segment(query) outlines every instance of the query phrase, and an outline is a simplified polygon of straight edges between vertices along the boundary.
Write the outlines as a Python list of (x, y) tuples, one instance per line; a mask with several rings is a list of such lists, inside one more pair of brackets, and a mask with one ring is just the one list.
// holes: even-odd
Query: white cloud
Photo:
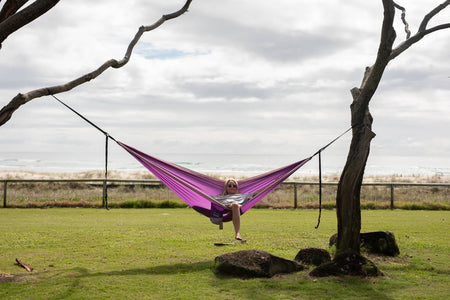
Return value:
[[(309, 155), (350, 126), (350, 89), (360, 84), (365, 67), (372, 64), (376, 55), (382, 16), (381, 1), (276, 1), (225, 1), (193, 1), (188, 13), (164, 24), (155, 31), (145, 33), (125, 67), (107, 71), (92, 82), (57, 96), (78, 110), (115, 137), (140, 147), (161, 153), (171, 153), (182, 150), (193, 153), (298, 153)], [(84, 0), (61, 2), (47, 14), (11, 36), (4, 42), (0, 54), (0, 95), (4, 105), (17, 93), (63, 83), (91, 71), (110, 58), (121, 59), (139, 26), (152, 24), (162, 15), (179, 9), (183, 2), (178, 0), (138, 1), (95, 1), (86, 6)], [(372, 155), (431, 155), (441, 158), (443, 166), (448, 165), (449, 138), (438, 133), (438, 128), (449, 128), (450, 61), (448, 51), (450, 42), (448, 29), (425, 38), (390, 63), (371, 105), (375, 133)], [(50, 97), (34, 100), (16, 112), (10, 122), (0, 128), (2, 138), (0, 151), (71, 151), (75, 153), (101, 152), (103, 142), (100, 134)], [(414, 33), (421, 17), (440, 1), (421, 0), (401, 3), (408, 8), (407, 18)], [(349, 141), (344, 139), (329, 153), (345, 161)], [(403, 26), (397, 21), (397, 43), (404, 39)], [(446, 11), (441, 20), (449, 19)]]

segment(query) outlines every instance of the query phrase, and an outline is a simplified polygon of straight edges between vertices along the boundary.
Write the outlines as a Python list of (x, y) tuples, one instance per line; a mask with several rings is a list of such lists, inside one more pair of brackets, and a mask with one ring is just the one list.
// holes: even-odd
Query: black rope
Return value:
[(104, 179), (103, 198), (103, 203), (106, 209), (110, 209), (108, 207), (108, 195), (107, 190), (108, 168), (108, 140), (111, 139), (117, 142), (116, 140), (105, 131), (103, 130), (74, 109), (65, 103), (49, 92), (49, 93), (53, 98), (80, 117), (88, 123), (104, 134), (106, 138), (105, 147), (105, 175)]
[(353, 128), (354, 127), (351, 127), (345, 131), (341, 134), (326, 145), (320, 149), (314, 154), (311, 156), (313, 157), (318, 154), (324, 150), (340, 138)]
[(318, 229), (320, 222), (321, 218), (322, 202), (322, 175), (321, 158), (321, 151), (319, 151), (319, 211), (318, 222), (315, 228), (316, 229)]
[(104, 197), (105, 207), (108, 211), (109, 210), (108, 205), (108, 191), (107, 187), (108, 171), (108, 144), (109, 136), (110, 135), (106, 134), (105, 149), (105, 171), (104, 190)]
[[(51, 96), (56, 100), (76, 114), (88, 123), (104, 134), (106, 138), (105, 149), (105, 173), (104, 190), (103, 194), (105, 207), (108, 209), (107, 192), (107, 187), (108, 165), (108, 140), (109, 138), (117, 142), (113, 137), (82, 115), (71, 107), (66, 104), (48, 91)], [(319, 226), (321, 217), (322, 203), (322, 177), (321, 156), (321, 152), (324, 150), (352, 129), (352, 126), (323, 147), (319, 149), (316, 153), (311, 156), (311, 158), (318, 154), (319, 156), (319, 212), (318, 223), (316, 227), (316, 230)]]
[(55, 96), (53, 95), (51, 95), (51, 96), (63, 105), (69, 109), (80, 117), (91, 125), (97, 129), (105, 135), (108, 135), (108, 133), (103, 130), (92, 122), (82, 115), (75, 110), (74, 109), (63, 102)]
[(352, 129), (352, 127), (351, 127), (345, 131), (319, 150), (313, 155), (310, 157), (314, 157), (315, 155), (319, 155), (319, 211), (318, 222), (316, 226), (315, 225), (315, 229), (318, 229), (321, 220), (322, 200), (322, 173), (321, 158), (321, 154), (323, 150), (324, 150), (344, 135)]

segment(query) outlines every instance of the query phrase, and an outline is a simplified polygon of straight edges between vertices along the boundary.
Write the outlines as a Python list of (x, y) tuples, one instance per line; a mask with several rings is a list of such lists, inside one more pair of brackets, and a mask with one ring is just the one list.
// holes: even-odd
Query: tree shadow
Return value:
[[(374, 299), (394, 299), (390, 294), (400, 287), (392, 286), (388, 283), (390, 276), (379, 278), (339, 277), (313, 278), (309, 277), (306, 271), (301, 271), (294, 275), (281, 274), (270, 278), (254, 278), (238, 281), (240, 286), (238, 296), (234, 291), (236, 287), (236, 276), (223, 276), (215, 272), (214, 260), (199, 261), (201, 262), (168, 264), (138, 268), (130, 268), (121, 270), (103, 271), (97, 271), (83, 267), (78, 267), (62, 270), (47, 277), (69, 277), (73, 278), (64, 290), (59, 291), (58, 295), (54, 295), (52, 299), (64, 299), (75, 295), (84, 279), (100, 277), (117, 276), (167, 275), (188, 274), (206, 271), (210, 271), (216, 276), (208, 278), (208, 283), (212, 288), (227, 291), (227, 295), (231, 297), (238, 297), (242, 299), (253, 299), (257, 298), (274, 299), (276, 294), (294, 295), (301, 297), (306, 294), (301, 290), (306, 289), (309, 296), (320, 298), (326, 295), (330, 298), (342, 299), (350, 295), (358, 295), (358, 297)], [(395, 266), (396, 269), (409, 270), (423, 269), (410, 264), (401, 266)], [(314, 282), (314, 286), (309, 285), (308, 282)], [(426, 270), (431, 273), (437, 270)]]
[(15, 279), (5, 280), (2, 282), (15, 281), (20, 281), (25, 280), (28, 278), (38, 278), (41, 280), (49, 280), (56, 284), (60, 284), (60, 287), (49, 294), (46, 295), (47, 299), (66, 299), (72, 297), (78, 293), (84, 279), (99, 277), (118, 276), (129, 276), (152, 275), (165, 275), (186, 274), (204, 271), (205, 270), (213, 269), (213, 261), (201, 261), (203, 262), (187, 263), (182, 263), (162, 265), (145, 268), (134, 268), (112, 271), (102, 271), (96, 272), (84, 267), (78, 267), (56, 270), (47, 270), (40, 272), (36, 272), (23, 275), (21, 280), (16, 278), (20, 277), (15, 275)]
[(80, 274), (73, 277), (82, 278), (86, 277), (109, 276), (116, 276), (139, 275), (167, 275), (188, 273), (192, 273), (201, 271), (209, 269), (213, 269), (214, 262), (210, 261), (205, 261), (201, 262), (189, 263), (183, 264), (183, 263), (163, 265), (145, 268), (136, 268), (121, 270), (105, 272), (92, 272), (88, 269), (79, 267), (71, 270)]

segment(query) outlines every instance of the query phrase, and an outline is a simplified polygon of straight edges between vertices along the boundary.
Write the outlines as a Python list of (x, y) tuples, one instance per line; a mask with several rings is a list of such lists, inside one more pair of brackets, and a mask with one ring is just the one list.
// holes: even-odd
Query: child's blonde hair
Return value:
[(236, 192), (237, 193), (239, 193), (239, 187), (238, 182), (237, 180), (233, 178), (230, 178), (226, 180), (223, 188), (223, 191), (222, 195), (227, 195), (227, 188), (228, 184), (234, 183), (235, 184), (237, 189)]

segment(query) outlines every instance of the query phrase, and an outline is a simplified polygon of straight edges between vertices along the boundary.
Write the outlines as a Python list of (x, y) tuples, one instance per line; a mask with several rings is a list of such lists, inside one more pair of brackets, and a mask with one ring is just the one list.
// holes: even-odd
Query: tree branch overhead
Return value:
[(406, 50), (412, 45), (421, 40), (425, 36), (433, 32), (444, 29), (450, 28), (450, 23), (447, 23), (435, 26), (431, 28), (427, 29), (427, 26), (430, 20), (445, 8), (450, 5), (450, 0), (446, 0), (435, 8), (429, 13), (424, 17), (420, 25), (417, 33), (409, 37), (392, 50), (390, 57), (390, 61)]
[[(55, 6), (60, 0), (37, 0), (28, 6), (21, 10), (17, 12), (16, 11), (28, 1), (15, 1), (9, 0), (5, 4), (11, 5), (10, 9), (6, 9), (3, 16), (4, 20), (0, 24), (0, 49), (1, 45), (8, 36), (29, 23), (40, 17)], [(5, 7), (4, 6), (2, 10), (2, 14)]]
[[(98, 68), (67, 83), (50, 87), (45, 87), (28, 92), (24, 94), (20, 93), (13, 98), (9, 103), (0, 110), (0, 126), (6, 123), (11, 117), (14, 112), (21, 106), (34, 99), (44, 96), (65, 92), (94, 79), (110, 68), (119, 68), (127, 64), (133, 51), (134, 47), (145, 32), (151, 31), (161, 26), (164, 22), (178, 17), (185, 13), (188, 9), (192, 0), (187, 0), (182, 8), (177, 11), (176, 12), (164, 15), (152, 25), (139, 27), (138, 31), (128, 46), (125, 54), (123, 58), (119, 60), (113, 59), (108, 60), (99, 67)], [(0, 41), (1, 43), (2, 31), (1, 22), (0, 27)], [(51, 1), (42, 1), (45, 2), (54, 2), (54, 6), (58, 1), (55, 0)]]

